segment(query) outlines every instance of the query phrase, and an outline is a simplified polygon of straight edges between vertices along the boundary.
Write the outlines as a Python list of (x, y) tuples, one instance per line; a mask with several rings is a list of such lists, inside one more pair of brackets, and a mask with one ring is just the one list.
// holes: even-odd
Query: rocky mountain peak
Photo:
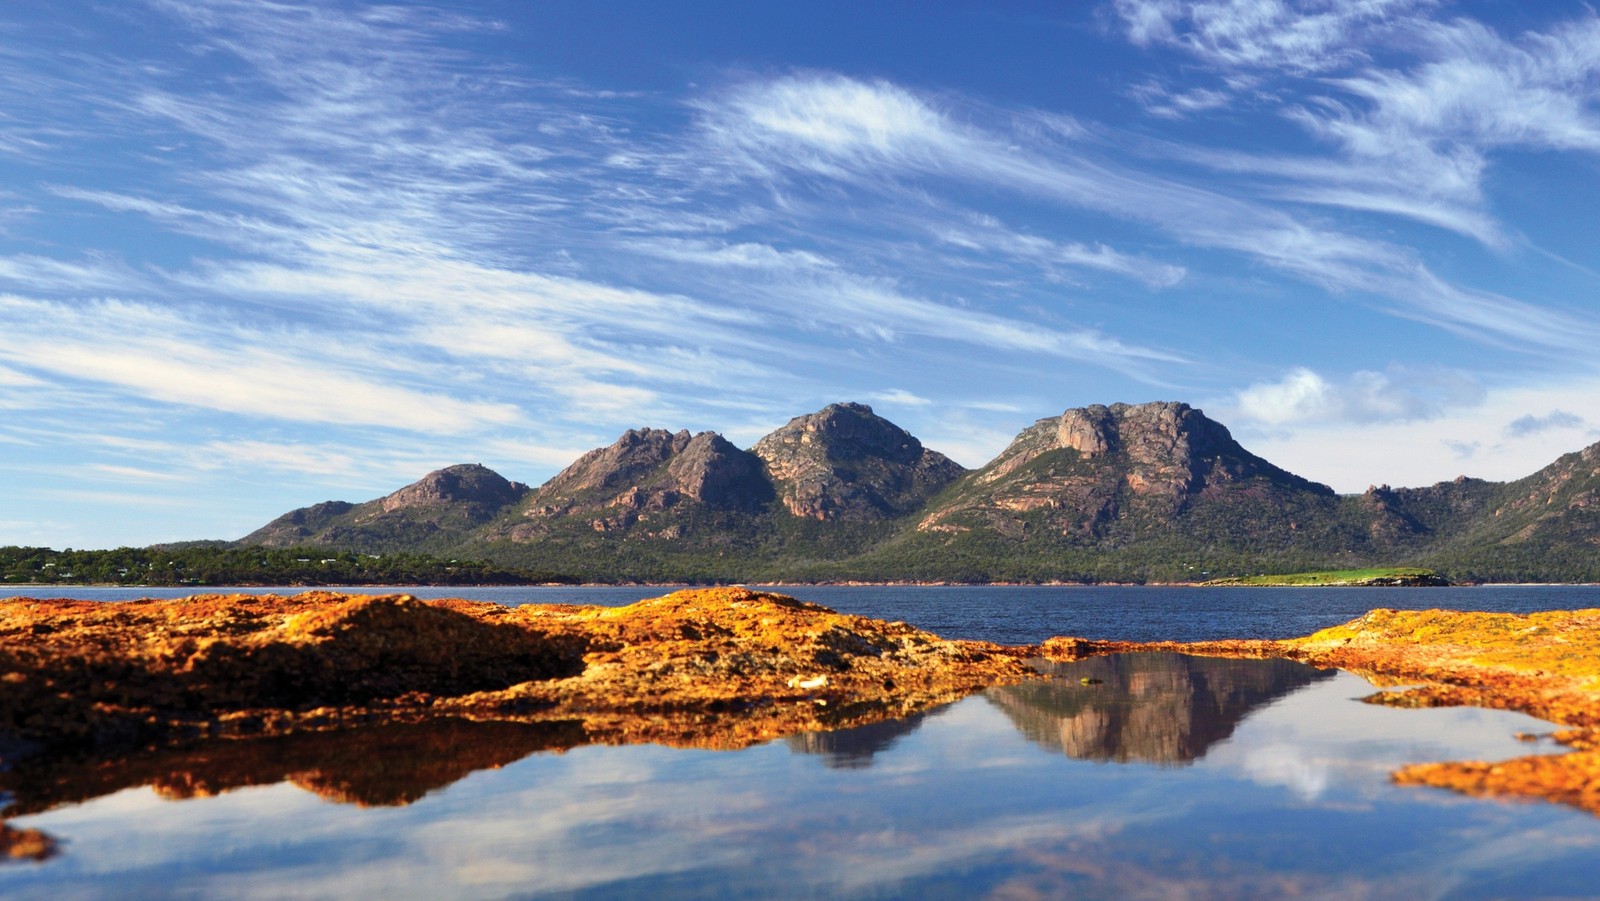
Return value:
[(421, 479), (386, 496), (359, 504), (332, 500), (288, 512), (241, 539), (241, 543), (284, 547), (305, 544), (372, 549), (413, 548), (443, 532), (459, 532), (482, 524), (523, 499), (529, 492), (528, 486), (508, 480), (481, 464), (459, 464), (431, 472)]
[(917, 526), (921, 531), (958, 532), (972, 528), (992, 529), (1014, 537), (1041, 527), (1065, 535), (1100, 536), (1125, 520), (1147, 523), (1170, 521), (1202, 498), (1246, 489), (1260, 494), (1308, 492), (1320, 497), (1333, 498), (1332, 490), (1283, 471), (1239, 446), (1225, 427), (1207, 418), (1200, 410), (1178, 402), (1099, 405), (1065, 410), (1060, 416), (1042, 419), (1019, 434), (1005, 451), (961, 486), (946, 504), (927, 513)]
[(682, 536), (683, 528), (674, 519), (684, 510), (700, 505), (720, 510), (758, 511), (772, 499), (773, 491), (759, 459), (711, 431), (691, 435), (687, 430), (633, 429), (623, 433), (614, 444), (588, 452), (534, 492), (523, 512), (525, 521), (506, 532), (513, 541), (534, 540), (574, 516), (596, 531), (631, 533), (637, 529), (654, 536)]
[(1116, 424), (1111, 410), (1103, 405), (1096, 405), (1089, 407), (1066, 410), (1059, 419), (1056, 432), (1056, 441), (1062, 447), (1072, 449), (1087, 457), (1091, 457), (1106, 453), (1113, 449), (1116, 437)]
[(432, 472), (416, 482), (380, 499), (378, 505), (384, 513), (410, 509), (456, 504), (474, 505), (486, 508), (498, 508), (515, 502), (528, 490), (526, 485), (508, 480), (481, 464), (459, 464)]
[(895, 424), (875, 414), (870, 406), (858, 403), (834, 403), (817, 412), (797, 417), (759, 441), (752, 450), (764, 463), (787, 509), (795, 516), (820, 520), (889, 518), (910, 511), (964, 473), (965, 469), (938, 452), (925, 448), (918, 439)]
[(1237, 444), (1224, 426), (1206, 417), (1203, 412), (1183, 403), (1171, 402), (1155, 402), (1135, 405), (1115, 405), (1110, 409), (1117, 420), (1117, 434), (1121, 448), (1135, 465), (1185, 467), (1195, 471), (1196, 464), (1207, 459), (1226, 456), (1270, 466)]
[(991, 480), (1005, 475), (1043, 453), (1060, 449), (1074, 450), (1085, 460), (1106, 457), (1117, 458), (1128, 466), (1127, 481), (1135, 493), (1178, 493), (1199, 488), (1209, 477), (1236, 478), (1265, 473), (1326, 494), (1332, 490), (1296, 477), (1249, 453), (1233, 439), (1227, 428), (1186, 403), (1161, 401), (1130, 405), (1122, 403), (1069, 409), (1053, 420), (1043, 420), (1019, 436), (988, 472)]
[(715, 432), (703, 432), (693, 437), (667, 467), (668, 480), (671, 487), (687, 497), (718, 507), (753, 509), (771, 499), (773, 492), (765, 477), (761, 462), (753, 453), (738, 448)]
[(587, 452), (541, 487), (539, 493), (571, 494), (606, 488), (622, 488), (640, 479), (683, 451), (694, 439), (686, 429), (675, 433), (661, 429), (644, 428), (627, 430), (613, 444)]
[(1253, 470), (1256, 465), (1271, 466), (1238, 446), (1225, 427), (1207, 418), (1202, 411), (1180, 402), (1152, 402), (1132, 405), (1122, 403), (1068, 409), (1058, 417), (1040, 420), (1023, 432), (978, 477), (980, 482), (998, 482), (1043, 454), (1064, 449), (1076, 451), (1082, 460), (1113, 459), (1131, 466), (1130, 483), (1136, 493), (1149, 489), (1172, 491), (1187, 487), (1210, 466), (1205, 461), (1227, 458)]

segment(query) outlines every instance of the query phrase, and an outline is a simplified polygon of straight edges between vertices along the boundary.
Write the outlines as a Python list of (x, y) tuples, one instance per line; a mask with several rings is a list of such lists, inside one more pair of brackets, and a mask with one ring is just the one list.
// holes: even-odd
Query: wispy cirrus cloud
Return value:
[(1179, 119), (1198, 113), (1225, 107), (1234, 99), (1229, 91), (1210, 88), (1191, 88), (1175, 89), (1153, 79), (1132, 86), (1128, 93), (1142, 104), (1146, 112), (1161, 118)]
[[(1246, 372), (1283, 371), (1303, 360), (1322, 387), (1279, 378), (1247, 387), (1285, 430), (1304, 413), (1383, 423), (1455, 402), (1388, 363), (1470, 360), (1481, 384), (1521, 367), (1581, 368), (1598, 336), (1580, 251), (1561, 278), (1529, 278), (1523, 236), (1495, 197), (1497, 167), (1521, 151), (1593, 156), (1594, 16), (1532, 16), (1524, 33), (1499, 32), (1433, 2), (1123, 1), (1103, 6), (1118, 34), (1086, 26), (1065, 41), (1112, 40), (1095, 74), (1123, 110), (1130, 94), (1149, 115), (1125, 125), (1079, 89), (1005, 96), (886, 63), (848, 67), (879, 78), (774, 66), (755, 73), (708, 60), (691, 84), (598, 65), (591, 85), (523, 53), (543, 14), (506, 5), (506, 22), (411, 4), (157, 0), (85, 11), (72, 40), (24, 9), (0, 53), (0, 152), (17, 173), (0, 196), (0, 328), (0, 407), (18, 411), (0, 429), (47, 466), (48, 446), (91, 446), (100, 478), (162, 471), (186, 458), (158, 433), (185, 430), (215, 458), (321, 487), (336, 476), (374, 492), (465, 454), (536, 468), (506, 474), (529, 481), (632, 425), (713, 428), (750, 439), (809, 405), (876, 394), (922, 439), (977, 465), (1040, 410), (1105, 400), (1234, 393)], [(1332, 362), (1308, 350), (1332, 321), (1360, 322), (1360, 337), (1327, 335), (1350, 358)], [(120, 445), (64, 437), (75, 417)], [(1461, 254), (1459, 235), (1501, 252)]]
[(0, 350), (0, 357), (12, 366), (69, 380), (85, 380), (117, 386), (145, 398), (232, 413), (324, 423), (396, 426), (422, 432), (450, 432), (490, 424), (509, 424), (521, 418), (510, 405), (464, 401), (436, 392), (399, 386), (394, 381), (375, 379), (333, 363), (335, 355), (313, 358), (271, 350), (272, 338), (212, 330), (204, 343), (195, 341), (195, 322), (165, 309), (120, 302), (69, 305), (0, 294), (0, 316), (11, 339)]
[(1304, 72), (1320, 71), (1365, 58), (1360, 45), (1375, 31), (1391, 29), (1396, 18), (1436, 6), (1438, 0), (1234, 0), (1115, 0), (1113, 5), (1131, 41), (1140, 45), (1161, 44), (1178, 47), (1210, 63), (1232, 67), (1278, 68)]
[[(1336, 292), (1357, 292), (1382, 298), (1394, 312), (1483, 340), (1531, 348), (1573, 349), (1597, 337), (1593, 324), (1535, 304), (1454, 285), (1432, 272), (1411, 248), (1305, 221), (1290, 210), (1129, 167), (1089, 148), (1053, 141), (1020, 146), (995, 129), (959, 122), (902, 88), (832, 77), (795, 77), (740, 88), (726, 104), (705, 110), (707, 132), (733, 165), (777, 179), (786, 172), (829, 176), (857, 182), (901, 178), (955, 177), (1150, 225), (1189, 245), (1241, 254)], [(893, 110), (869, 130), (858, 123), (878, 108)]]
[(1509, 38), (1469, 18), (1435, 19), (1438, 3), (1401, 0), (1343, 3), (1236, 0), (1180, 4), (1166, 0), (1117, 0), (1127, 37), (1137, 45), (1179, 47), (1213, 71), (1218, 86), (1177, 93), (1155, 81), (1132, 91), (1155, 116), (1175, 116), (1228, 106), (1236, 95), (1275, 111), (1336, 151), (1333, 157), (1270, 157), (1257, 154), (1211, 153), (1216, 168), (1247, 169), (1284, 180), (1275, 189), (1285, 199), (1402, 217), (1463, 234), (1494, 248), (1506, 248), (1513, 239), (1491, 213), (1482, 188), (1497, 152), (1508, 150), (1600, 150), (1600, 90), (1600, 19), (1591, 12)]
[[(911, 336), (1024, 353), (1044, 353), (1127, 372), (1179, 356), (1090, 330), (1047, 326), (919, 294), (913, 286), (811, 249), (705, 237), (772, 215), (748, 212), (748, 203), (688, 207), (658, 186), (678, 181), (690, 197), (706, 173), (687, 171), (679, 138), (639, 132), (626, 118), (630, 97), (571, 89), (479, 70), (451, 50), (449, 34), (492, 24), (420, 12), (345, 15), (326, 8), (168, 2), (158, 6), (193, 29), (200, 49), (246, 69), (239, 91), (184, 92), (160, 76), (136, 79), (104, 105), (140, 131), (159, 127), (216, 149), (196, 166), (170, 170), (164, 192), (135, 193), (69, 185), (52, 186), (55, 197), (146, 219), (220, 252), (195, 256), (183, 267), (91, 282), (86, 271), (60, 279), (61, 292), (143, 297), (181, 295), (199, 306), (226, 296), (233, 314), (255, 320), (297, 316), (336, 330), (381, 328), (371, 343), (435, 369), (488, 370), (525, 390), (493, 392), (504, 402), (544, 412), (584, 410), (614, 416), (672, 412), (663, 385), (756, 389), (790, 377), (767, 360), (810, 357), (827, 338), (884, 343)], [(891, 151), (920, 120), (930, 140), (941, 136), (936, 119), (912, 94), (846, 84), (823, 102), (835, 115), (819, 120), (805, 90), (793, 93), (794, 110), (755, 110), (767, 127), (843, 151), (860, 143)], [(1172, 284), (1183, 271), (1091, 244), (1037, 240), (1011, 248), (1058, 266), (1118, 273), (1154, 285)], [(715, 286), (692, 267), (765, 270), (768, 281), (753, 288), (734, 277)], [(678, 264), (639, 288), (637, 255)], [(473, 92), (476, 104), (457, 112), (461, 91)], [(468, 385), (440, 384), (462, 400)], [(280, 415), (293, 418), (306, 409), (283, 405)], [(541, 243), (573, 250), (543, 255)]]
[(960, 221), (935, 223), (930, 229), (941, 242), (987, 255), (1002, 257), (1012, 262), (1021, 261), (1058, 271), (1085, 269), (1117, 274), (1143, 283), (1152, 288), (1168, 288), (1180, 283), (1187, 273), (1184, 267), (1120, 251), (1103, 243), (1061, 242), (1007, 228), (992, 216), (978, 216), (965, 223)]
[[(1098, 365), (1138, 373), (1147, 362), (1181, 362), (1182, 355), (1117, 339), (1094, 330), (1051, 328), (981, 310), (932, 301), (906, 290), (895, 278), (864, 276), (814, 252), (781, 250), (765, 244), (743, 243), (732, 245), (668, 238), (629, 244), (641, 253), (695, 263), (713, 270), (729, 268), (742, 270), (723, 292), (740, 292), (745, 299), (773, 311), (767, 315), (801, 319), (804, 328), (852, 332), (889, 344), (906, 337), (921, 337), (1006, 351), (1034, 353), (1092, 362)], [(1068, 256), (1075, 252), (1104, 268), (1131, 268), (1132, 262), (1105, 248), (1054, 248), (1042, 242), (1026, 248), (1028, 253)]]

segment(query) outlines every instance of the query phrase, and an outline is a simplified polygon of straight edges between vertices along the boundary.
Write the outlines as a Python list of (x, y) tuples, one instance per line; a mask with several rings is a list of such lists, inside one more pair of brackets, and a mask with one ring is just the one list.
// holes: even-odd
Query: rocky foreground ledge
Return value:
[[(312, 592), (290, 597), (225, 595), (118, 603), (24, 599), (0, 601), (0, 789), (11, 794), (7, 818), (137, 783), (178, 797), (286, 778), (355, 803), (404, 803), (475, 768), (508, 762), (533, 751), (597, 743), (648, 742), (731, 749), (798, 733), (849, 727), (912, 714), (994, 685), (1036, 677), (1031, 658), (1068, 660), (1107, 653), (1160, 650), (1212, 656), (1285, 658), (1357, 672), (1378, 685), (1410, 685), (1371, 700), (1401, 706), (1467, 704), (1524, 711), (1566, 727), (1554, 735), (1574, 751), (1496, 763), (1420, 764), (1401, 771), (1396, 780), (1486, 794), (1546, 797), (1600, 814), (1600, 610), (1516, 615), (1376, 610), (1348, 624), (1295, 640), (1140, 644), (1059, 638), (1026, 648), (945, 639), (906, 625), (846, 615), (777, 594), (723, 588), (683, 591), (619, 608), (540, 604), (512, 608), (490, 603)], [(400, 748), (417, 760), (407, 778), (379, 785), (336, 776), (327, 756), (388, 754)], [(0, 825), (0, 857), (39, 858), (51, 853), (47, 837)]]
[(194, 739), (274, 735), (450, 717), (479, 721), (534, 722), (581, 721), (588, 742), (646, 741), (719, 748), (739, 747), (802, 731), (835, 728), (908, 714), (997, 683), (1027, 677), (1029, 649), (943, 639), (907, 625), (842, 614), (781, 595), (731, 588), (684, 591), (618, 608), (565, 605), (504, 606), (492, 603), (311, 592), (290, 597), (223, 595), (116, 603), (21, 599), (0, 602), (0, 757), (65, 748), (109, 749)]

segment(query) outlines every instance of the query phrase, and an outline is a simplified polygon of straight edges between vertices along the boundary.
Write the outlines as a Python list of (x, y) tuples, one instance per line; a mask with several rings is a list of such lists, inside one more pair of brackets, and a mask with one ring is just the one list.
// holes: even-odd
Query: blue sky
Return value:
[(533, 485), (630, 426), (719, 431), (745, 447), (786, 420), (834, 401), (860, 400), (969, 467), (983, 464), (1032, 420), (1084, 404), (1178, 399), (1201, 407), (1259, 455), (1344, 492), (1473, 476), (1513, 479), (1600, 438), (1600, 16), (1583, 3), (1276, 0), (939, 3), (458, 2), (440, 5), (150, 0), (7, 5), (0, 27), (0, 544), (94, 547), (238, 536), (297, 505), (379, 496), (446, 464), (478, 461)]

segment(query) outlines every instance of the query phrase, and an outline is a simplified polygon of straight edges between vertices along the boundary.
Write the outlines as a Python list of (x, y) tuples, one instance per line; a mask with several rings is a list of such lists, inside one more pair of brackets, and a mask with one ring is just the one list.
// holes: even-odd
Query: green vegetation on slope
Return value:
[(549, 572), (510, 568), (477, 560), (452, 560), (405, 552), (378, 555), (311, 547), (277, 548), (200, 543), (162, 547), (56, 551), (46, 548), (0, 546), (0, 580), (10, 584), (170, 586), (265, 585), (336, 586), (400, 584), (417, 585), (531, 584), (575, 581)]

